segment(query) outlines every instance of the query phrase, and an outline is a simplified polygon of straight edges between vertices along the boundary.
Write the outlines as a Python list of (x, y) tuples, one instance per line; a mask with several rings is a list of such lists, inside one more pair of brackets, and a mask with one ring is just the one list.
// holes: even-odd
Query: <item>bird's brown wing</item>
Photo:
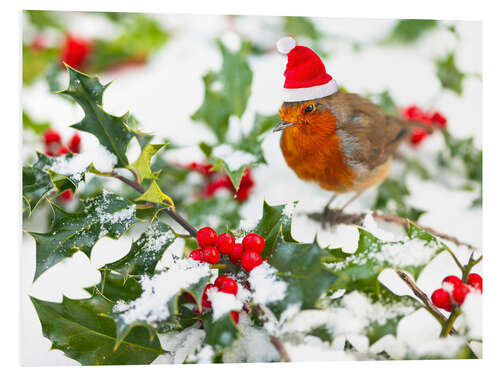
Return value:
[(355, 165), (362, 165), (371, 169), (385, 163), (399, 145), (409, 135), (409, 130), (404, 121), (384, 113), (382, 109), (368, 100), (355, 94), (339, 92), (327, 98), (321, 104), (330, 109), (337, 119), (337, 131), (342, 143), (347, 161)]

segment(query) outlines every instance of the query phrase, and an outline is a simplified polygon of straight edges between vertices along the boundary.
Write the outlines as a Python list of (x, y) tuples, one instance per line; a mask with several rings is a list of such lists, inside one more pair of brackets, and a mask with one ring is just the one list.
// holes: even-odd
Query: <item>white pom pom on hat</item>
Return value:
[(279, 39), (276, 44), (277, 50), (282, 54), (287, 54), (296, 46), (296, 42), (295, 39), (289, 36), (286, 36)]

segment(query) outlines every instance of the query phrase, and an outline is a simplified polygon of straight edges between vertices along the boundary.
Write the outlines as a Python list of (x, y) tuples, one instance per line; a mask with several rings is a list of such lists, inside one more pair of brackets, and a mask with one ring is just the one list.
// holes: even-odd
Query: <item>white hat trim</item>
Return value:
[(334, 79), (333, 79), (325, 84), (310, 87), (293, 89), (289, 88), (283, 88), (283, 101), (288, 102), (306, 101), (307, 100), (317, 99), (328, 96), (338, 91), (338, 86)]

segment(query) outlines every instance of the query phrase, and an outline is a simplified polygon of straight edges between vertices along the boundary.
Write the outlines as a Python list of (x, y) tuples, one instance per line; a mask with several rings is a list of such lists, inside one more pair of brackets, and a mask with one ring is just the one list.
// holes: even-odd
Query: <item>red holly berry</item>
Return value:
[(196, 237), (197, 241), (201, 248), (202, 247), (215, 246), (216, 244), (217, 238), (217, 234), (214, 229), (213, 229), (209, 227), (205, 227), (198, 230)]
[(57, 156), (68, 154), (68, 148), (65, 146), (61, 146), (58, 151), (57, 154)]
[(243, 202), (247, 200), (250, 194), (250, 188), (244, 188), (240, 187), (240, 189), (236, 192), (235, 197), (239, 202)]
[(237, 294), (238, 286), (235, 280), (231, 278), (224, 275), (218, 277), (215, 281), (215, 285), (218, 289), (221, 292), (235, 295)]
[(225, 254), (230, 254), (232, 251), (235, 245), (235, 241), (233, 236), (229, 233), (224, 233), (220, 235), (219, 235), (216, 242), (216, 246), (220, 253)]
[(228, 184), (227, 178), (223, 177), (218, 177), (215, 179), (207, 183), (201, 194), (205, 197), (210, 197), (214, 195), (219, 189), (223, 188), (230, 189), (232, 187), (230, 180)]
[(235, 244), (232, 251), (229, 255), (229, 258), (232, 263), (236, 265), (241, 258), (241, 256), (243, 252), (243, 248), (242, 244), (238, 244), (240, 243), (236, 244)]
[(215, 171), (211, 171), (211, 170), (213, 166), (212, 164), (192, 162), (185, 167), (191, 171), (195, 171), (207, 177), (215, 173)]
[(202, 296), (202, 307), (207, 308), (211, 308), (212, 306), (212, 305), (207, 295), (207, 291), (215, 287), (215, 285), (213, 284), (207, 284), (204, 289)]
[(69, 149), (72, 153), (78, 153), (80, 152), (81, 138), (78, 133), (75, 133), (70, 140), (68, 145)]
[(409, 120), (417, 121), (422, 118), (424, 114), (423, 110), (419, 107), (415, 105), (411, 106), (410, 106), (403, 110), (403, 116)]
[(474, 273), (470, 273), (468, 277), (467, 284), (478, 290), (482, 293), (483, 289), (483, 282), (482, 277), (478, 274)]
[(231, 311), (231, 313), (230, 313), (232, 318), (236, 325), (237, 323), (238, 325), (239, 319), (239, 312), (235, 311)]
[(203, 254), (202, 249), (195, 249), (197, 250), (193, 250), (188, 256), (194, 260), (202, 262), (203, 260)]
[(461, 284), (461, 285), (453, 289), (452, 296), (453, 300), (456, 304), (461, 305), (464, 301), (467, 295), (470, 291), (470, 289), (467, 285), (463, 284)]
[(61, 137), (60, 133), (55, 130), (51, 129), (48, 129), (44, 134), (44, 141), (45, 145), (49, 145), (56, 142), (61, 142)]
[(67, 34), (65, 39), (65, 43), (61, 51), (61, 65), (64, 66), (63, 62), (75, 69), (79, 69), (81, 67), (85, 64), (92, 49), (92, 44), (87, 40), (73, 35)]
[(73, 198), (73, 193), (71, 189), (68, 189), (64, 191), (59, 195), (59, 197), (61, 200), (66, 202), (72, 200)]
[(456, 276), (452, 275), (445, 277), (442, 282), (442, 286), (444, 287), (444, 284), (447, 283), (452, 285), (452, 288), (446, 289), (450, 291), (450, 292), (454, 289), (462, 285), (462, 280)]
[(449, 312), (451, 311), (453, 307), (451, 302), (450, 293), (444, 289), (440, 288), (436, 290), (432, 294), (431, 298), (433, 303), (436, 307), (441, 308)]
[(415, 146), (419, 144), (427, 137), (428, 133), (423, 129), (422, 129), (416, 128), (418, 129), (413, 129), (411, 133), (411, 144)]
[(262, 263), (262, 259), (260, 254), (258, 252), (254, 251), (246, 251), (242, 254), (240, 263), (241, 261), (242, 268), (249, 272), (253, 269), (258, 266)]
[(214, 264), (216, 264), (219, 260), (220, 256), (219, 252), (216, 248), (212, 247), (206, 247), (202, 249), (203, 253), (203, 261), (207, 263)]
[(265, 242), (264, 238), (259, 235), (255, 233), (248, 233), (244, 238), (242, 242), (242, 244), (244, 251), (254, 251), (259, 253), (260, 254), (264, 248), (265, 246)]
[(440, 112), (434, 112), (434, 113), (431, 118), (432, 123), (436, 125), (441, 128), (446, 128), (447, 120)]

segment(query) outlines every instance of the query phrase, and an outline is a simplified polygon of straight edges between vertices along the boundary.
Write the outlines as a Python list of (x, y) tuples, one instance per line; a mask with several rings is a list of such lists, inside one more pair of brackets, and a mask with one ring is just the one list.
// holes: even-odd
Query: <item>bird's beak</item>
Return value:
[(280, 121), (278, 125), (273, 129), (273, 132), (278, 132), (283, 130), (287, 128), (296, 124), (295, 122), (288, 122)]

